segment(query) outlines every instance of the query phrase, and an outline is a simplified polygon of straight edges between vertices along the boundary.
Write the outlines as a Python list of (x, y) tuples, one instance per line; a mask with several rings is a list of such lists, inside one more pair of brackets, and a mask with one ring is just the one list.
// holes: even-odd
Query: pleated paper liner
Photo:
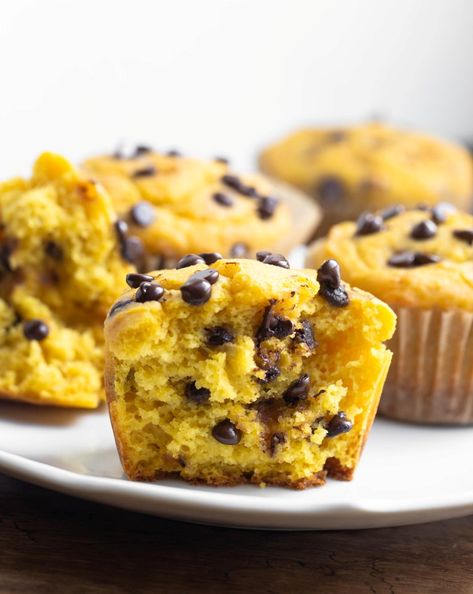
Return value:
[(421, 423), (444, 424), (466, 424), (473, 423), (473, 313), (459, 310), (443, 311), (436, 309), (426, 309), (403, 307), (393, 308), (398, 317), (397, 329), (393, 338), (387, 345), (394, 353), (393, 361), (388, 376), (378, 411), (385, 416), (401, 420)]

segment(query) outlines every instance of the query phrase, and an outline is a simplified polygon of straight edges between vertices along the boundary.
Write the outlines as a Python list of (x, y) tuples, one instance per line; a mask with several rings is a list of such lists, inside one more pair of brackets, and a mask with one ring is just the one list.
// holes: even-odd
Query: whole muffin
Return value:
[(412, 207), (418, 204), (434, 205), (439, 201), (448, 201), (467, 211), (470, 207), (473, 190), (473, 168), (470, 156), (464, 148), (451, 143), (411, 131), (401, 130), (379, 123), (369, 123), (347, 128), (305, 129), (292, 134), (266, 149), (260, 156), (260, 167), (262, 171), (297, 187), (315, 198), (323, 208), (324, 218), (318, 232), (319, 236), (325, 235), (331, 225), (346, 220), (354, 220), (365, 210), (377, 210), (397, 203)]
[(276, 249), (286, 252), (311, 235), (319, 219), (319, 214), (306, 199), (288, 188), (274, 187), (260, 175), (237, 176), (230, 169), (226, 161), (221, 159), (207, 161), (181, 156), (175, 152), (160, 154), (144, 146), (138, 146), (130, 152), (119, 151), (113, 155), (93, 158), (84, 162), (84, 168), (104, 185), (112, 197), (117, 213), (143, 241), (148, 256), (141, 269), (171, 267), (184, 254), (216, 251), (225, 256), (242, 257), (253, 254), (259, 249)]
[(390, 308), (370, 295), (342, 284), (336, 262), (328, 262), (318, 271), (290, 270), (284, 257), (266, 252), (258, 254), (259, 262), (247, 259), (221, 259), (215, 254), (204, 263), (142, 275), (129, 275), (127, 280), (132, 289), (121, 298), (112, 309), (105, 326), (107, 347), (106, 384), (111, 420), (124, 469), (131, 479), (149, 480), (168, 475), (177, 475), (187, 480), (219, 485), (243, 483), (272, 484), (301, 488), (324, 483), (326, 475), (347, 480), (352, 477), (375, 414), (391, 355), (382, 343), (393, 335), (396, 318)]
[(461, 424), (473, 422), (473, 216), (456, 210), (453, 206), (443, 203), (431, 209), (416, 209), (405, 211), (400, 207), (395, 207), (376, 214), (363, 214), (357, 223), (347, 222), (334, 226), (327, 237), (316, 242), (309, 252), (307, 264), (314, 268), (327, 258), (337, 258), (344, 275), (351, 284), (371, 292), (391, 306), (398, 314), (398, 331), (389, 345), (395, 355), (380, 404), (380, 411), (387, 416), (420, 423)]

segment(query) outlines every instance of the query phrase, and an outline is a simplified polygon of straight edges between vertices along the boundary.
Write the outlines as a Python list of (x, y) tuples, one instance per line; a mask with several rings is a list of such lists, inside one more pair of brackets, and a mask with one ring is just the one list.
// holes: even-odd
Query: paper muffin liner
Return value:
[(397, 331), (388, 345), (394, 354), (392, 365), (386, 382), (379, 409), (380, 413), (388, 417), (413, 422), (443, 424), (464, 424), (473, 423), (473, 313), (459, 310), (442, 311), (435, 309), (426, 309), (403, 307), (393, 308), (398, 317)]

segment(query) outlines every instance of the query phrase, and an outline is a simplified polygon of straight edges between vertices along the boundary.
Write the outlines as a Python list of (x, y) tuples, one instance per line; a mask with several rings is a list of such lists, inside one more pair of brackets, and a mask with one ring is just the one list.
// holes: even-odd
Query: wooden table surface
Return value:
[(473, 593), (473, 517), (416, 526), (386, 529), (334, 532), (270, 532), (237, 530), (200, 526), (164, 520), (82, 501), (45, 490), (0, 475), (0, 593), (56, 593), (73, 594), (113, 592), (141, 593), (148, 592), (189, 594), (194, 592), (217, 593), (300, 593), (304, 592), (396, 594), (401, 593)]

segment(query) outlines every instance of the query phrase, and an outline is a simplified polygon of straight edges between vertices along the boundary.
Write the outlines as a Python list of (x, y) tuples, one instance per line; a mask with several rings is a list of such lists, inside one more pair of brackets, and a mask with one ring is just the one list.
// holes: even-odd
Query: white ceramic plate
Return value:
[(123, 475), (105, 408), (92, 413), (38, 408), (3, 402), (0, 406), (0, 471), (30, 482), (75, 496), (154, 515), (198, 522), (231, 526), (273, 529), (346, 529), (390, 526), (451, 518), (473, 513), (473, 428), (439, 428), (410, 426), (377, 419), (354, 480), (350, 483), (330, 481), (324, 486), (299, 492), (271, 487), (264, 489), (253, 486), (218, 488), (194, 486), (175, 480), (165, 480), (150, 484), (127, 481)]

